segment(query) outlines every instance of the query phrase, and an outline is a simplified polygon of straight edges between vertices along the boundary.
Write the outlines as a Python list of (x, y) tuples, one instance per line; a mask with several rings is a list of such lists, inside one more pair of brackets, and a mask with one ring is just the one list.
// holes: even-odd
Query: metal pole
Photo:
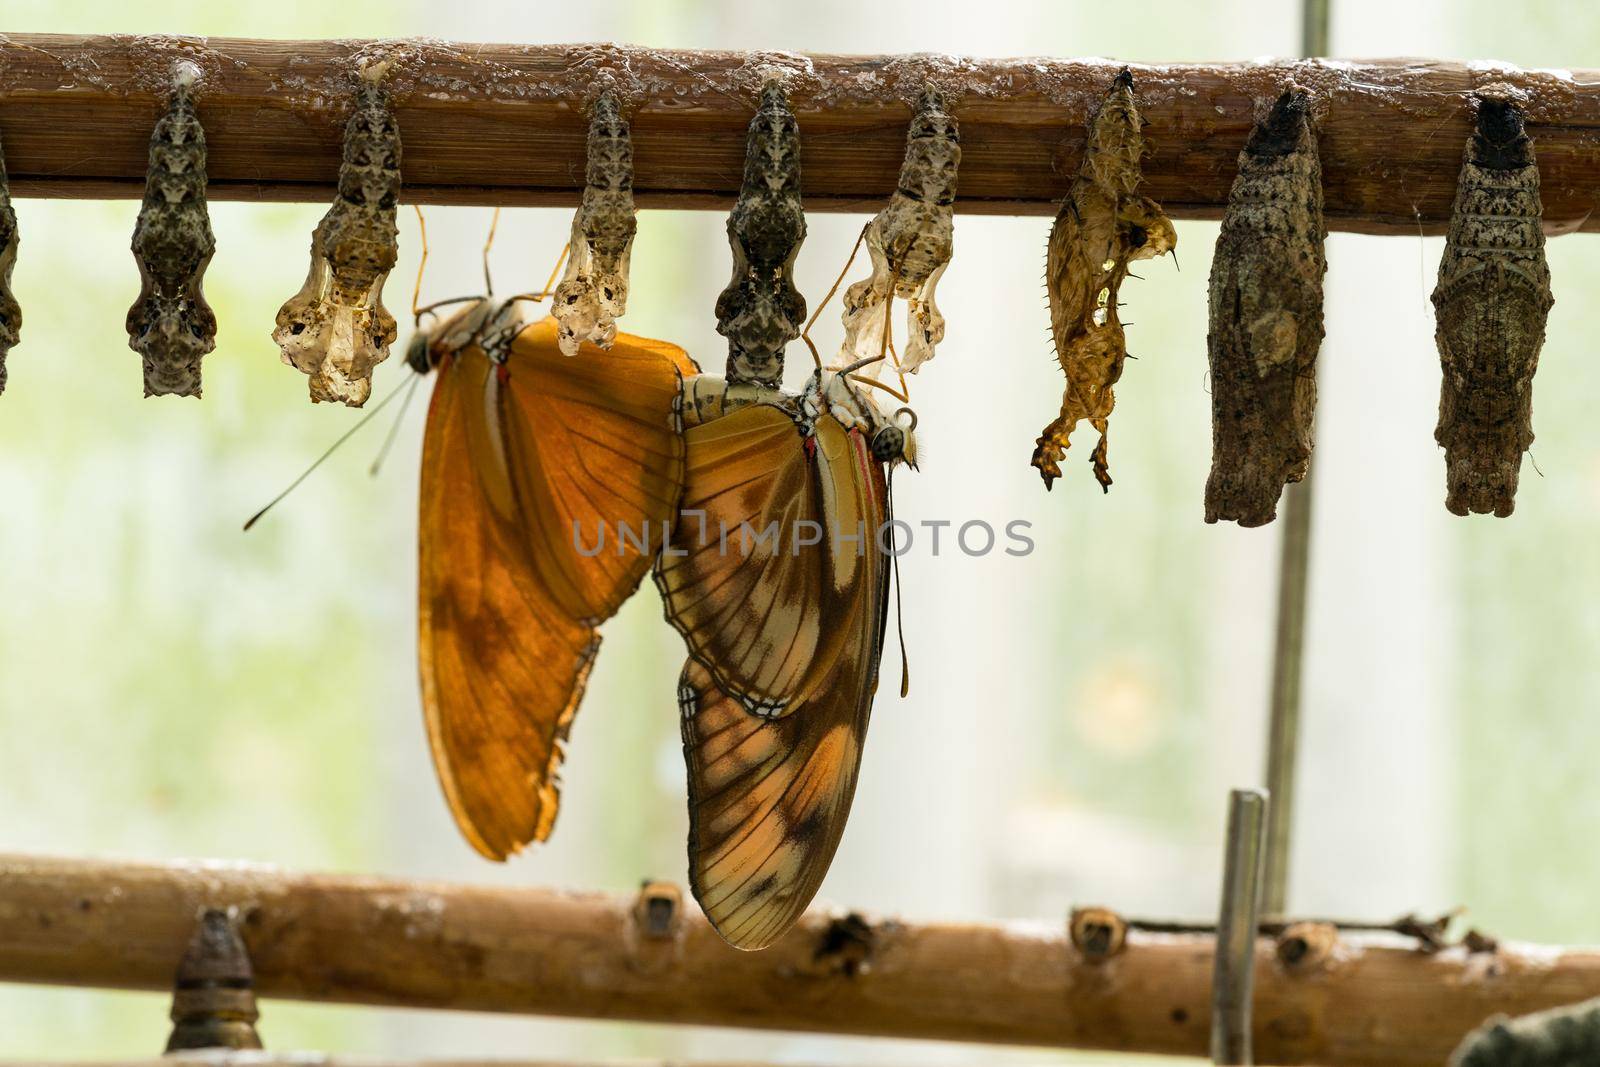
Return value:
[[(1285, 489), (1276, 628), (1270, 702), (1266, 781), (1273, 802), (1269, 820), (1262, 908), (1268, 916), (1282, 916), (1287, 908), (1288, 868), (1292, 839), (1302, 686), (1302, 671), (1313, 500), (1313, 481), (1309, 469), (1305, 479)], [(1328, 55), (1331, 0), (1302, 0), (1302, 54), (1308, 58)]]
[(1251, 1065), (1252, 994), (1266, 820), (1269, 806), (1267, 795), (1260, 790), (1233, 790), (1230, 795), (1221, 903), (1215, 947), (1212, 998), (1211, 1059), (1218, 1065)]

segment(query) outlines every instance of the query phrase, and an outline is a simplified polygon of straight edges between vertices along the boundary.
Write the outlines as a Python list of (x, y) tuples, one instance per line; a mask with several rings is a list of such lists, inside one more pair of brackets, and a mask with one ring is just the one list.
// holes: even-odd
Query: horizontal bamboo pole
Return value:
[[(198, 107), (207, 128), (213, 198), (326, 201), (331, 195), (353, 72), (359, 62), (385, 59), (403, 136), (405, 197), (421, 203), (574, 204), (583, 174), (583, 104), (603, 75), (613, 80), (634, 116), (637, 200), (645, 207), (723, 208), (731, 202), (741, 176), (745, 129), (763, 73), (784, 67), (802, 127), (807, 205), (813, 210), (876, 211), (895, 185), (910, 101), (929, 78), (950, 89), (965, 139), (958, 209), (979, 213), (1052, 214), (1078, 164), (1086, 118), (1121, 65), (1107, 60), (980, 60), (943, 56), (851, 56), (675, 51), (609, 45), (529, 46), (407, 41), (274, 41), (246, 39), (15, 34), (0, 37), (0, 133), (17, 194), (56, 197), (138, 197), (145, 172), (148, 135), (174, 61), (187, 58), (203, 71)], [(1538, 143), (1548, 230), (1600, 229), (1590, 215), (1600, 181), (1600, 72), (1520, 71), (1424, 60), (1141, 66), (1132, 68), (1147, 128), (1146, 190), (1178, 218), (1219, 217), (1248, 127), (1267, 101), (1292, 80), (1312, 90), (1318, 115), (1329, 226), (1335, 229), (1404, 234), (1444, 231), (1469, 124), (1468, 93), (1489, 81), (1508, 81), (1528, 91), (1530, 128)]]
[[(143, 864), (0, 855), (0, 980), (166, 991), (203, 906), (235, 907), (264, 997), (1203, 1056), (1207, 1049), (1212, 938), (1196, 934), (1159, 934), (1133, 929), (1098, 948), (1077, 949), (1063, 926), (912, 924), (810, 913), (792, 933), (765, 952), (745, 954), (727, 947), (671, 886), (653, 885), (638, 897), (298, 874), (232, 863)], [(1335, 935), (1329, 927), (1323, 939), (1301, 937), (1290, 952), (1259, 941), (1254, 1027), (1257, 1063), (1438, 1066), (1466, 1033), (1493, 1013), (1522, 1014), (1600, 994), (1600, 951), (1504, 946), (1485, 952), (1420, 952), (1401, 941)]]

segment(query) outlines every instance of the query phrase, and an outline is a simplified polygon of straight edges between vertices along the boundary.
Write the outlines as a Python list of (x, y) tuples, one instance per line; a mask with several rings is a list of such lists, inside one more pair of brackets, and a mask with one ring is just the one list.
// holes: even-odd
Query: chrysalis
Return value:
[(1537, 162), (1511, 87), (1496, 85), (1480, 89), (1476, 131), (1468, 140), (1433, 302), (1436, 309), (1436, 342), (1444, 369), (1436, 441), (1446, 450), (1448, 509), (1455, 514), (1492, 513), (1503, 518), (1513, 512), (1522, 456), (1534, 439), (1531, 423), (1531, 387), (1553, 298), (1545, 255)]
[(799, 128), (780, 82), (772, 79), (763, 86), (760, 105), (749, 126), (743, 185), (726, 225), (733, 257), (732, 278), (716, 302), (717, 330), (730, 342), (726, 376), (730, 384), (746, 383), (768, 388), (780, 387), (785, 346), (800, 335), (807, 303), (794, 284), (794, 263), (807, 231), (801, 199)]
[(631, 245), (637, 228), (632, 190), (633, 159), (629, 123), (622, 117), (614, 92), (602, 92), (593, 107), (587, 141), (586, 188), (572, 224), (566, 272), (553, 297), (552, 312), (559, 323), (559, 344), (564, 354), (575, 355), (583, 342), (609, 349), (617, 333), (616, 320), (626, 311)]
[(920, 97), (908, 131), (906, 149), (897, 188), (887, 206), (875, 216), (863, 233), (873, 269), (870, 277), (852, 284), (845, 295), (843, 317), (845, 336), (838, 360), (841, 367), (883, 354), (889, 306), (896, 295), (908, 301), (908, 338), (899, 369), (913, 372), (934, 355), (934, 348), (944, 337), (945, 321), (935, 302), (935, 289), (950, 260), (953, 248), (953, 207), (961, 152), (958, 122), (949, 113), (944, 94), (929, 84)]
[(387, 66), (379, 62), (364, 69), (354, 112), (346, 126), (337, 198), (313, 233), (310, 270), (302, 289), (279, 309), (274, 336), (285, 361), (308, 375), (312, 401), (340, 401), (355, 408), (363, 405), (370, 394), (372, 369), (386, 358), (397, 331), (396, 321), (380, 301), (384, 284), (397, 259), (396, 207), (400, 188), (401, 140), (385, 91), (378, 84)]
[(131, 348), (143, 357), (144, 396), (164, 395), (201, 396), (201, 360), (215, 348), (216, 319), (202, 292), (203, 276), (216, 247), (206, 204), (206, 145), (204, 131), (189, 94), (198, 72), (191, 64), (180, 64), (169, 106), (151, 134), (145, 194), (132, 239), (132, 250), (140, 269), (142, 288), (125, 321)]
[(17, 219), (11, 203), (3, 153), (0, 151), (0, 393), (3, 393), (7, 380), (6, 357), (12, 347), (18, 343), (21, 323), (21, 309), (11, 290), (11, 275), (18, 254), (19, 238)]
[(1210, 276), (1208, 349), (1213, 416), (1213, 462), (1205, 493), (1205, 521), (1231, 520), (1252, 528), (1273, 520), (1284, 484), (1304, 478), (1310, 460), (1316, 395), (1315, 363), (1323, 335), (1324, 226), (1321, 169), (1305, 91), (1293, 88), (1283, 94), (1245, 142), (1221, 227)]
[(1032, 461), (1048, 488), (1061, 473), (1059, 465), (1077, 421), (1087, 418), (1101, 435), (1091, 458), (1098, 483), (1108, 491), (1111, 481), (1107, 465), (1106, 424), (1114, 405), (1113, 387), (1120, 377), (1126, 353), (1118, 294), (1131, 262), (1163, 255), (1175, 247), (1176, 235), (1171, 222), (1153, 200), (1137, 195), (1144, 145), (1130, 70), (1121, 71), (1092, 122), (1080, 170), (1053, 225), (1048, 244), (1046, 282), (1056, 355), (1067, 379), (1060, 414), (1039, 436)]

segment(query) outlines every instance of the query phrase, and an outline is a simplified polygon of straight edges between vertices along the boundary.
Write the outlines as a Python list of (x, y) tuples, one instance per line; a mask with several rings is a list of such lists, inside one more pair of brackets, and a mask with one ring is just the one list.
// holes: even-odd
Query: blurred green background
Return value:
[[(383, 476), (365, 474), (384, 431), (372, 427), (250, 535), (238, 525), (358, 416), (305, 402), (305, 378), (280, 364), (269, 334), (276, 306), (299, 286), (319, 205), (212, 205), (219, 248), (206, 282), (222, 331), (205, 371), (205, 400), (144, 400), (121, 322), (138, 284), (128, 248), (136, 204), (25, 201), (15, 288), (26, 313), (0, 423), (0, 849), (143, 858), (224, 856), (304, 868), (629, 890), (647, 875), (683, 879), (683, 778), (671, 688), (683, 653), (648, 586), (613, 623), (573, 738), (562, 817), (552, 845), (502, 868), (482, 863), (454, 833), (428, 767), (414, 682), (415, 474), (423, 405), (411, 410)], [(914, 688), (908, 701), (881, 696), (850, 830), (822, 895), (844, 904), (923, 918), (1062, 918), (1074, 902), (1198, 918), (1215, 909), (1225, 789), (1259, 780), (1278, 532), (1204, 526), (1200, 498), (1209, 461), (1203, 303), (1214, 224), (1180, 223), (1181, 272), (1163, 260), (1125, 290), (1133, 351), (1114, 422), (1115, 491), (1102, 498), (1076, 445), (1062, 483), (1046, 496), (1026, 459), (1060, 392), (1038, 280), (1047, 220), (962, 217), (941, 301), (951, 326), (937, 363), (915, 383), (925, 461), (897, 504), (908, 518), (1030, 520), (1039, 550), (1025, 559), (916, 551), (903, 562)], [(1536, 444), (1511, 521), (1454, 519), (1443, 510), (1443, 462), (1432, 442), (1438, 384), (1429, 294), (1441, 240), (1331, 238), (1302, 789), (1291, 903), (1295, 911), (1380, 916), (1467, 904), (1473, 924), (1506, 938), (1600, 941), (1600, 854), (1585, 845), (1600, 810), (1600, 715), (1600, 557), (1590, 548), (1600, 511), (1600, 439), (1589, 408), (1600, 382), (1585, 340), (1600, 329), (1592, 239), (1566, 236), (1549, 248), (1557, 299), (1536, 391)], [(993, 4), (600, 0), (588, 5), (352, 0), (243, 6), (146, 0), (5, 0), (0, 30), (577, 41), (854, 52), (1099, 55), (1141, 62), (1288, 55), (1298, 44), (1298, 5), (1259, 0)], [(419, 1055), (749, 1056), (784, 1061), (1001, 1063), (1018, 1057), (989, 1049), (266, 1003), (261, 1028), (269, 1048)], [(1527, 66), (1600, 67), (1600, 10), (1549, 1), (1518, 4), (1333, 0), (1336, 54), (1492, 57)], [(680, 341), (711, 370), (722, 360), (710, 307), (728, 269), (720, 216), (652, 211), (641, 218), (628, 330)], [(135, 1056), (161, 1048), (166, 997), (0, 986), (0, 1057)], [(433, 209), (425, 297), (473, 291), (486, 210)], [(538, 284), (565, 239), (567, 212), (507, 211), (494, 256), (503, 284)], [(819, 297), (843, 262), (862, 218), (814, 217), (800, 265), (802, 288)], [(406, 213), (388, 305), (403, 309), (416, 266), (416, 220)], [(380, 392), (404, 378), (397, 358), (378, 372)]]

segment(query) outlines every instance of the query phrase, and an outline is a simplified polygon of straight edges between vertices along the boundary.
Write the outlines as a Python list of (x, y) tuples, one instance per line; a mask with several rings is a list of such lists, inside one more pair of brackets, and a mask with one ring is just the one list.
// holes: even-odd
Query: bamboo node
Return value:
[(1120, 915), (1108, 908), (1093, 906), (1072, 909), (1068, 924), (1071, 942), (1087, 962), (1097, 963), (1106, 961), (1122, 952), (1126, 945), (1127, 923)]
[(675, 883), (647, 880), (642, 883), (633, 911), (634, 922), (641, 936), (649, 940), (675, 940), (682, 927), (682, 895), (680, 889)]
[(1289, 925), (1279, 934), (1275, 948), (1277, 959), (1291, 973), (1303, 973), (1319, 968), (1328, 961), (1338, 941), (1338, 930), (1333, 924), (1322, 922), (1297, 922)]
[(870, 972), (879, 940), (878, 930), (866, 917), (856, 911), (832, 919), (819, 938), (812, 962), (812, 973), (820, 975), (840, 975), (852, 979)]

